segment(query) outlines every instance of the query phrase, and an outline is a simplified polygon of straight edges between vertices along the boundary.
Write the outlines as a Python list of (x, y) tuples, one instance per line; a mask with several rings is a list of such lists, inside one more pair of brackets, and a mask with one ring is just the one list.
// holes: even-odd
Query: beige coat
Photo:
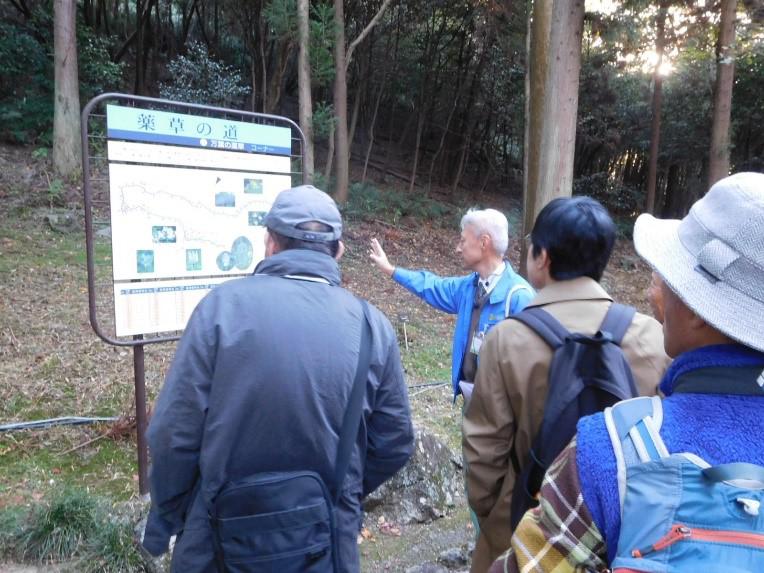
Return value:
[[(540, 427), (548, 388), (548, 374), (553, 353), (549, 346), (529, 328), (515, 320), (506, 320), (489, 331), (480, 351), (479, 366), (473, 394), (463, 419), (463, 449), (467, 470), (467, 488), (469, 503), (480, 523), (480, 532), (473, 557), (472, 573), (484, 573), (493, 561), (510, 546), (510, 505), (516, 477), (509, 456), (513, 447), (521, 465), (527, 457), (534, 437)], [(553, 283), (540, 291), (528, 307), (541, 306), (556, 318), (570, 331), (594, 335), (603, 320), (612, 300), (597, 282), (587, 277)], [(663, 349), (662, 326), (653, 318), (637, 313), (622, 342), (623, 351), (631, 367), (639, 392), (644, 395), (655, 394), (662, 375), (670, 361)]]

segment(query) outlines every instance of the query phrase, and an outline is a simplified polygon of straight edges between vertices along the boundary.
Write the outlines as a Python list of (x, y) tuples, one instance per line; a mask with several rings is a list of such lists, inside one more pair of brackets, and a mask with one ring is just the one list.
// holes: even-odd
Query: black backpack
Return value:
[(634, 308), (612, 303), (597, 333), (593, 336), (570, 332), (549, 313), (538, 307), (530, 308), (510, 317), (523, 323), (539, 335), (554, 351), (549, 373), (548, 390), (541, 427), (533, 441), (531, 450), (521, 473), (516, 453), (512, 452), (511, 456), (515, 471), (519, 476), (513, 492), (511, 511), (511, 525), (514, 530), (527, 510), (538, 505), (537, 496), (546, 470), (574, 436), (579, 418), (599, 412), (618, 402), (638, 395), (631, 370), (620, 346), (622, 340), (635, 314)]
[(213, 501), (210, 511), (210, 520), (216, 564), (219, 573), (324, 573), (340, 571), (338, 530), (335, 515), (342, 487), (359, 430), (371, 356), (372, 336), (368, 305), (361, 300), (364, 315), (359, 357), (351, 393), (344, 415), (336, 457), (334, 481), (327, 485), (319, 474), (311, 470), (256, 473), (237, 481), (227, 483)]

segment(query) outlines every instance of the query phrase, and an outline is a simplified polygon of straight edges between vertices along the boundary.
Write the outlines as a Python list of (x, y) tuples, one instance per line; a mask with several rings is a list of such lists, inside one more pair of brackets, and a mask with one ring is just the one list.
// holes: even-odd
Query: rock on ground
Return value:
[(450, 449), (433, 435), (423, 428), (417, 427), (415, 431), (415, 446), (414, 453), (408, 464), (393, 478), (384, 484), (367, 498), (364, 504), (364, 510), (370, 513), (381, 512), (389, 519), (402, 524), (427, 523), (444, 515), (447, 509), (455, 505), (455, 499), (463, 494), (463, 478), (454, 456)]

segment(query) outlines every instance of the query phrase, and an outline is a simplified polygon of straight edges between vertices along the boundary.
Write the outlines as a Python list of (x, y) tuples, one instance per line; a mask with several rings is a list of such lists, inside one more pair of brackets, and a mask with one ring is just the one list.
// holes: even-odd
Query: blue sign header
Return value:
[(119, 139), (228, 150), (283, 155), (291, 155), (291, 128), (281, 127), (215, 118), (113, 105), (107, 105), (107, 134), (110, 139)]

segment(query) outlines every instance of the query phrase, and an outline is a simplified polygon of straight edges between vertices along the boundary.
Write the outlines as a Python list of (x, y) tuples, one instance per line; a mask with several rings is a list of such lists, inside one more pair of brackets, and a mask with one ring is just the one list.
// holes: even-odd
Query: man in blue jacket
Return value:
[(496, 324), (511, 314), (521, 311), (535, 295), (531, 286), (513, 270), (510, 263), (504, 256), (508, 246), (508, 221), (502, 213), (493, 209), (477, 210), (472, 208), (461, 219), (461, 236), (455, 252), (461, 256), (464, 269), (473, 272), (462, 277), (441, 277), (424, 270), (414, 271), (392, 266), (377, 239), (372, 239), (370, 256), (381, 271), (435, 308), (457, 316), (452, 349), (452, 382), (455, 397), (465, 389), (469, 392), (474, 381), (477, 368), (479, 351), (486, 333)]
[[(155, 556), (166, 551), (171, 534), (177, 536), (172, 563), (173, 573), (212, 573), (216, 571), (209, 515), (210, 505), (225, 484), (260, 472), (316, 471), (331, 488), (339, 436), (357, 365), (364, 318), (361, 302), (340, 286), (340, 274), (337, 262), (342, 253), (340, 214), (332, 198), (310, 185), (281, 192), (266, 218), (266, 257), (250, 277), (229, 281), (217, 287), (198, 304), (179, 343), (175, 358), (155, 407), (148, 434), (152, 458), (151, 487), (152, 507), (142, 545)], [(361, 499), (391, 477), (408, 461), (413, 449), (413, 431), (396, 337), (388, 320), (377, 309), (370, 307), (371, 355), (360, 425), (336, 511), (341, 570), (348, 573), (360, 571), (357, 536), (361, 526)]]

